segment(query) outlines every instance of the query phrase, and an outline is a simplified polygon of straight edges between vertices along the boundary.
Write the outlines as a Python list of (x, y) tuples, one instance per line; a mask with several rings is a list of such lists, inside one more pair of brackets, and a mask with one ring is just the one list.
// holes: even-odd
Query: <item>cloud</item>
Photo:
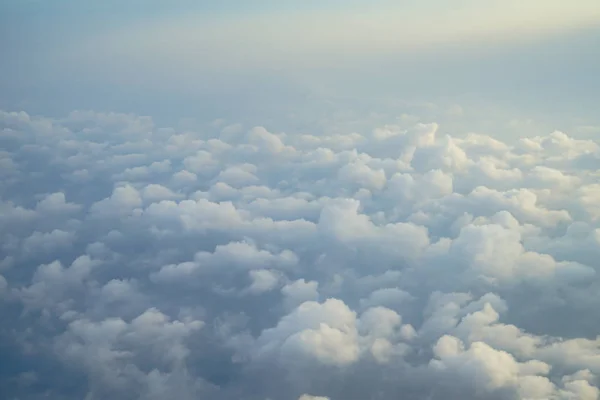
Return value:
[(8, 167), (0, 201), (0, 264), (1, 358), (11, 361), (0, 372), (0, 391), (12, 398), (102, 398), (328, 399), (383, 398), (473, 399), (596, 399), (600, 391), (600, 322), (594, 316), (600, 306), (598, 264), (600, 241), (598, 180), (589, 160), (598, 154), (598, 142), (551, 131), (546, 135), (504, 141), (479, 133), (447, 135), (442, 124), (414, 122), (414, 126), (381, 125), (356, 133), (295, 134), (223, 121), (202, 130), (158, 127), (151, 118), (117, 113), (74, 112), (62, 119), (0, 111), (0, 127), (12, 145), (0, 154), (0, 164)]
[(304, 394), (297, 399), (299, 400), (329, 400), (329, 398), (321, 396), (315, 396)]

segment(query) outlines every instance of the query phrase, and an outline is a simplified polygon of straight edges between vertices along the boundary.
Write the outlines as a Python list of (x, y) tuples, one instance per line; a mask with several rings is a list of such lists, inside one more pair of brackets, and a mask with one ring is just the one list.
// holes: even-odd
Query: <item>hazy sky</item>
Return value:
[(2, 0), (0, 7), (3, 57), (0, 61), (0, 104), (6, 108), (63, 114), (74, 108), (133, 111), (161, 117), (189, 117), (219, 113), (245, 114), (276, 106), (306, 107), (306, 96), (319, 98), (340, 97), (355, 101), (383, 99), (432, 101), (439, 98), (467, 99), (477, 104), (486, 103), (532, 113), (564, 113), (591, 118), (600, 87), (595, 75), (600, 66), (600, 57), (595, 50), (599, 39), (600, 4), (593, 0), (561, 1), (557, 0), (447, 1), (221, 1), (12, 1)]

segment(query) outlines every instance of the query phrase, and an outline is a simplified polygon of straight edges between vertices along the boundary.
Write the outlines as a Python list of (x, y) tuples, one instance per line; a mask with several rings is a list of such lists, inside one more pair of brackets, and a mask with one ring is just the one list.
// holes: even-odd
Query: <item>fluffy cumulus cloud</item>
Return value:
[(374, 399), (512, 399), (595, 400), (600, 394), (600, 270), (600, 189), (597, 172), (600, 144), (558, 132), (506, 142), (481, 134), (449, 134), (437, 123), (375, 126), (369, 131), (328, 134), (290, 133), (226, 122), (186, 129), (157, 127), (151, 118), (111, 113), (75, 112), (62, 119), (32, 116), (22, 112), (0, 112), (0, 313), (0, 391), (6, 399), (154, 399), (175, 398), (327, 400)]

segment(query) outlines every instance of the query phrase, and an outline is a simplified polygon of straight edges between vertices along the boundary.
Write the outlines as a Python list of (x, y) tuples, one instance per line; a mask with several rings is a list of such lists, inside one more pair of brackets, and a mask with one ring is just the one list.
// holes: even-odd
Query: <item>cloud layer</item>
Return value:
[(31, 116), (25, 113), (0, 112), (0, 278), (1, 346), (0, 391), (14, 398), (161, 399), (366, 399), (412, 398), (435, 399), (598, 399), (600, 368), (599, 306), (600, 208), (600, 145), (559, 131), (506, 143), (482, 134), (448, 135), (436, 123), (375, 127), (369, 132), (348, 132), (331, 136), (275, 132), (262, 127), (247, 128), (221, 121), (194, 131), (157, 127), (151, 118), (112, 113), (74, 112), (62, 119)]

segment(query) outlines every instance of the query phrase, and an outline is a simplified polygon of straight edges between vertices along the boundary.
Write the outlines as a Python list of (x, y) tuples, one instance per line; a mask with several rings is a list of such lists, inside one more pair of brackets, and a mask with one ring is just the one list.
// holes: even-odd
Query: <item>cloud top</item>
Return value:
[(481, 134), (448, 135), (438, 123), (373, 126), (371, 132), (293, 135), (264, 128), (217, 123), (193, 130), (157, 127), (149, 117), (111, 113), (75, 112), (62, 119), (2, 111), (0, 115), (2, 178), (0, 185), (0, 295), (2, 358), (15, 361), (0, 371), (0, 390), (17, 398), (105, 398), (325, 399), (394, 398), (400, 392), (411, 398), (448, 399), (595, 399), (599, 396), (600, 322), (594, 317), (599, 305), (600, 197), (596, 170), (600, 162), (599, 143), (558, 132), (506, 142)]

